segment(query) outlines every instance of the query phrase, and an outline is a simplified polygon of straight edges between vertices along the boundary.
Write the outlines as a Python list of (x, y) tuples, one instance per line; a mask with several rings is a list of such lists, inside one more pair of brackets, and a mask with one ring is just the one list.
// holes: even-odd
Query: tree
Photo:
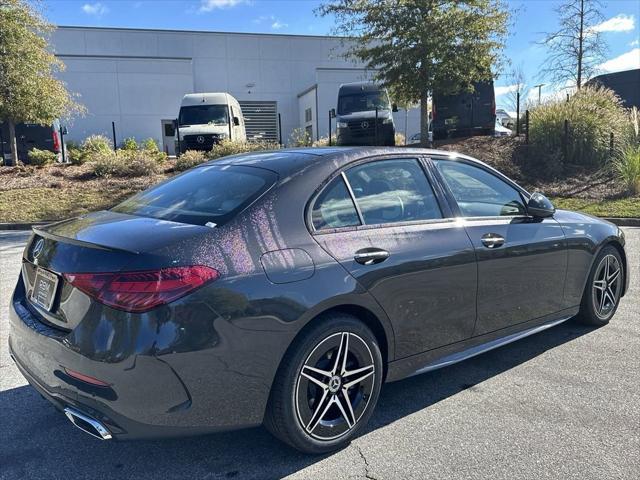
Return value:
[[(510, 84), (513, 88), (506, 93), (506, 105), (508, 109), (515, 112), (519, 109), (521, 113), (525, 110), (530, 89), (526, 82), (526, 77), (522, 65), (515, 67), (509, 72), (507, 77)], [(518, 109), (518, 99), (520, 103)]]
[(11, 154), (14, 165), (18, 163), (15, 125), (22, 122), (37, 123), (49, 126), (56, 118), (85, 111), (67, 91), (63, 82), (56, 78), (55, 74), (65, 69), (63, 63), (49, 50), (47, 37), (53, 27), (47, 23), (36, 9), (25, 0), (0, 0), (0, 119), (8, 124)]
[(317, 13), (322, 16), (333, 15), (336, 21), (334, 33), (348, 37), (345, 41), (346, 55), (361, 61), (376, 72), (376, 80), (390, 89), (395, 99), (405, 103), (421, 103), (421, 140), (424, 145), (428, 137), (428, 97), (434, 90), (440, 94), (454, 94), (463, 90), (472, 91), (474, 82), (489, 79), (493, 76), (493, 69), (499, 68), (502, 58), (501, 53), (508, 28), (509, 12), (501, 0), (335, 0), (319, 6)]
[(566, 0), (555, 9), (559, 19), (559, 30), (546, 34), (541, 44), (546, 45), (549, 53), (541, 74), (556, 84), (573, 84), (577, 89), (581, 88), (585, 80), (593, 76), (596, 70), (596, 66), (603, 61), (606, 51), (606, 44), (602, 41), (601, 34), (596, 27), (604, 18), (600, 10), (602, 6), (598, 0)]

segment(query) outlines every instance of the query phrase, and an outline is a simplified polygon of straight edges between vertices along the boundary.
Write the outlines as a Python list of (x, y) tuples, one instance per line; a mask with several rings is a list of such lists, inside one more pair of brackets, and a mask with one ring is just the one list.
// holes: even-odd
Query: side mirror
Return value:
[(545, 218), (553, 216), (555, 212), (555, 208), (548, 198), (538, 192), (534, 192), (531, 196), (527, 204), (527, 209), (530, 216), (537, 218)]
[(393, 103), (395, 104), (392, 104), (392, 112), (398, 112), (398, 108), (397, 104)]
[(330, 118), (334, 118), (336, 117), (336, 113), (335, 108), (331, 108), (329, 112)]
[(240, 121), (238, 117), (234, 116), (233, 118), (233, 122), (234, 126), (238, 126), (240, 125)]

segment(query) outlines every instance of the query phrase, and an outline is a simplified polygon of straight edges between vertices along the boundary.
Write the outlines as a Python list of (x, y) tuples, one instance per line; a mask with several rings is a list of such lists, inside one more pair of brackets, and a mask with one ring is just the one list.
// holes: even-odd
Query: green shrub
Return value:
[(327, 137), (322, 137), (312, 143), (312, 146), (315, 147), (322, 147), (329, 146), (329, 138)]
[(155, 139), (151, 138), (146, 138), (148, 139), (143, 140), (140, 145), (140, 148), (149, 152), (159, 152), (159, 148), (157, 143), (156, 143)]
[(395, 135), (395, 145), (398, 146), (402, 146), (406, 144), (405, 135), (399, 132), (396, 132)]
[(54, 163), (58, 158), (57, 154), (48, 150), (44, 150), (33, 148), (28, 151), (28, 157), (31, 165), (38, 166), (42, 166)]
[(151, 138), (147, 138), (140, 144), (140, 148), (155, 159), (157, 162), (161, 163), (167, 160), (167, 154), (159, 149), (158, 145), (155, 140), (156, 139)]
[[(614, 156), (624, 150), (628, 141), (629, 123), (628, 116), (619, 99), (612, 90), (600, 87), (584, 87), (569, 98), (552, 101), (533, 109), (530, 113), (530, 141), (533, 148), (533, 156), (544, 168), (555, 167), (549, 163), (560, 158), (564, 164), (579, 165), (589, 167), (600, 167), (612, 158), (610, 150), (610, 134), (614, 135)], [(565, 120), (568, 121), (569, 133), (565, 143)]]
[(292, 147), (302, 147), (311, 146), (313, 142), (312, 143), (312, 138), (310, 134), (303, 128), (295, 128), (290, 135), (288, 145)]
[(631, 145), (614, 161), (614, 166), (620, 178), (631, 195), (636, 195), (640, 193), (640, 145)]
[(187, 170), (200, 164), (206, 161), (206, 158), (204, 152), (192, 150), (189, 150), (177, 157), (175, 169), (178, 171), (182, 171)]
[(99, 153), (107, 151), (112, 151), (113, 146), (110, 140), (106, 137), (102, 135), (91, 135), (85, 139), (82, 143), (81, 147), (84, 154), (89, 155), (93, 153)]
[(279, 144), (270, 142), (241, 142), (228, 140), (224, 140), (213, 147), (211, 151), (207, 152), (207, 158), (211, 160), (231, 155), (243, 153), (270, 150), (276, 150), (280, 148)]
[(90, 161), (91, 170), (94, 175), (100, 177), (130, 177), (149, 176), (158, 173), (158, 164), (156, 160), (143, 151), (123, 150), (119, 150), (115, 152), (109, 150), (93, 154)]
[(121, 150), (130, 151), (137, 151), (138, 149), (138, 145), (134, 137), (129, 137), (124, 139), (121, 146)]
[(74, 141), (66, 141), (65, 144), (65, 159), (72, 164), (77, 165), (83, 164), (86, 158), (81, 154), (83, 153), (82, 148), (80, 144)]

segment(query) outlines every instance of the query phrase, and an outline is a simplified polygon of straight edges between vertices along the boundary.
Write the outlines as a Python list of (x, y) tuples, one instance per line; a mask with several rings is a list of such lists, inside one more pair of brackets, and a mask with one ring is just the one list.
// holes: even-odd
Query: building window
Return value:
[(311, 122), (312, 120), (312, 110), (311, 108), (307, 108), (305, 111), (305, 122)]

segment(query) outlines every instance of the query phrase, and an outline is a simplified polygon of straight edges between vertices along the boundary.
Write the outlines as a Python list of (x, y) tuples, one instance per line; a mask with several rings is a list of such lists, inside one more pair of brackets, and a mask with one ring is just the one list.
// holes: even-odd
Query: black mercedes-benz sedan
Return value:
[(613, 316), (629, 284), (624, 233), (613, 224), (579, 213), (557, 210), (541, 193), (531, 194), (489, 166), (469, 157), (435, 150), (380, 148), (326, 148), (286, 150), (238, 155), (203, 164), (128, 199), (114, 208), (35, 229), (23, 255), (22, 271), (11, 302), (9, 347), (12, 357), (28, 381), (83, 431), (104, 440), (188, 435), (264, 424), (276, 437), (305, 452), (320, 453), (339, 448), (362, 431), (373, 412), (383, 383), (444, 367), (574, 318), (593, 326), (605, 325)]

